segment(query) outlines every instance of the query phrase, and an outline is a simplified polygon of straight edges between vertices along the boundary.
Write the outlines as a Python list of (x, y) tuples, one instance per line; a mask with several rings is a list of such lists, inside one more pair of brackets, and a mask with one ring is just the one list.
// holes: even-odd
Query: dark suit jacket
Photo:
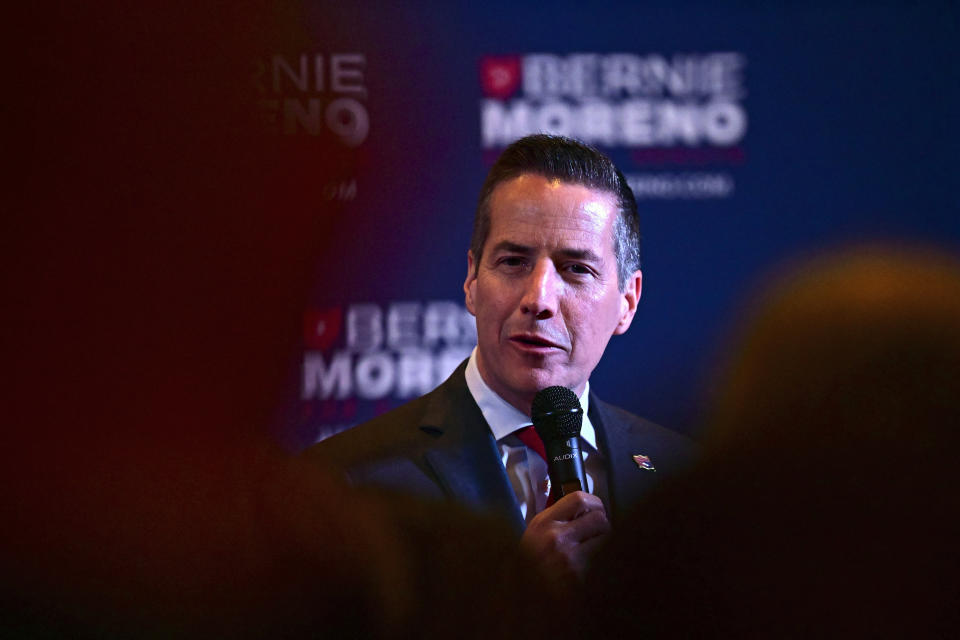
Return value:
[[(399, 491), (425, 498), (452, 499), (477, 511), (507, 518), (520, 533), (524, 526), (515, 494), (508, 481), (497, 444), (466, 384), (464, 361), (448, 379), (433, 391), (396, 409), (312, 446), (303, 455), (319, 463), (341, 469), (352, 484)], [(646, 492), (664, 479), (684, 469), (693, 459), (694, 445), (688, 438), (601, 401), (591, 392), (589, 414), (597, 435), (597, 444), (607, 467), (611, 516), (614, 522)], [(634, 454), (648, 455), (655, 470), (641, 469), (633, 459)]]

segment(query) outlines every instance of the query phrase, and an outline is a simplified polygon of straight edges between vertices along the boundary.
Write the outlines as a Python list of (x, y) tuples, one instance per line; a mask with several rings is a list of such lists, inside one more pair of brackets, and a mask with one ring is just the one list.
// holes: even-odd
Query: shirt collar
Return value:
[[(487, 385), (480, 374), (477, 364), (477, 351), (475, 347), (468, 361), (465, 372), (466, 382), (470, 392), (481, 411), (495, 439), (499, 441), (523, 426), (531, 424), (531, 419), (507, 402)], [(589, 417), (589, 382), (588, 380), (579, 399), (584, 412), (580, 438), (596, 450), (596, 440), (595, 431)]]

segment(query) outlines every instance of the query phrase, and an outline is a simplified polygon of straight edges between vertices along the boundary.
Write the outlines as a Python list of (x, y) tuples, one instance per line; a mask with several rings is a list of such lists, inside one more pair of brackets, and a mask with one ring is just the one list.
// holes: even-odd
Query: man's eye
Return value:
[(568, 270), (573, 273), (577, 275), (589, 275), (593, 272), (590, 268), (582, 264), (577, 263), (573, 263), (568, 266)]
[(523, 266), (525, 262), (524, 258), (516, 256), (508, 256), (500, 259), (500, 264), (510, 267), (518, 267)]

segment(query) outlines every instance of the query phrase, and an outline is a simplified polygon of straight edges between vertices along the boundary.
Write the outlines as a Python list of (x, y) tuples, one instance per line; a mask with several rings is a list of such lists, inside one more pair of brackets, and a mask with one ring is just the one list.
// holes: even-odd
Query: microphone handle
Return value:
[(583, 468), (583, 462), (580, 448), (579, 437), (575, 436), (567, 439), (550, 440), (544, 443), (545, 447), (548, 470), (552, 488), (551, 492), (556, 494), (558, 498), (579, 490), (587, 491), (586, 479)]

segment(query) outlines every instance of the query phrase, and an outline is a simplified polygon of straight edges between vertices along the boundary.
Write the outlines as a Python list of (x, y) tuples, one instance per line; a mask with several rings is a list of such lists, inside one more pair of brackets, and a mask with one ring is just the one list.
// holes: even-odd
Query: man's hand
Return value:
[(562, 586), (569, 586), (584, 575), (589, 561), (604, 540), (610, 528), (602, 501), (594, 495), (581, 491), (577, 491), (562, 498), (550, 507), (536, 515), (529, 524), (520, 541), (521, 548), (531, 555), (550, 579)]

